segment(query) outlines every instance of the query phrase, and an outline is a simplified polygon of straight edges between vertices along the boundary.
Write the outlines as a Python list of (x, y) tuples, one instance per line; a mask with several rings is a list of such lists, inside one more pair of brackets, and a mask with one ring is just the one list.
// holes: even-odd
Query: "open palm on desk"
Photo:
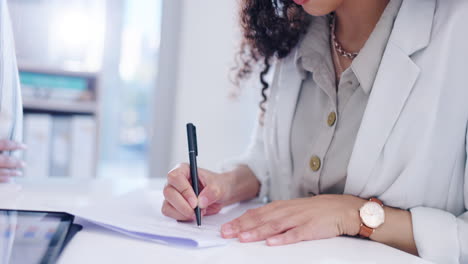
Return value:
[(224, 224), (221, 231), (224, 238), (239, 238), (240, 242), (253, 242), (266, 240), (267, 244), (271, 246), (290, 244), (302, 241), (323, 239), (346, 235), (355, 236), (359, 231), (360, 223), (358, 213), (358, 209), (366, 200), (356, 197), (348, 195), (319, 195), (314, 197), (280, 201), (275, 201), (259, 208), (249, 210), (244, 214), (228, 223)]

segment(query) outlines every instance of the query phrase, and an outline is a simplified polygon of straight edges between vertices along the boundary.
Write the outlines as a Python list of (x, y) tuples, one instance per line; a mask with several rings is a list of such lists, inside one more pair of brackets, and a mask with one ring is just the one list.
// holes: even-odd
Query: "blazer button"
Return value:
[(321, 167), (321, 161), (319, 157), (315, 156), (313, 156), (312, 158), (311, 156), (310, 162), (309, 164), (312, 171), (317, 172)]
[(328, 117), (328, 118), (327, 122), (330, 127), (334, 125), (336, 123), (337, 117), (336, 113), (335, 112), (331, 112)]

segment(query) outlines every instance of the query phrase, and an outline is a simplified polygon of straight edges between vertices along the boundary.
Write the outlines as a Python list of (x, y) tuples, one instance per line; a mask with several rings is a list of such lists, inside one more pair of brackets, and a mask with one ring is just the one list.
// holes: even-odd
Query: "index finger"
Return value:
[(15, 141), (9, 140), (0, 140), (0, 151), (7, 151), (22, 150), (26, 149), (26, 145)]
[(168, 179), (168, 184), (172, 186), (183, 196), (186, 201), (188, 201), (191, 207), (194, 208), (197, 206), (198, 202), (197, 196), (196, 196), (192, 186), (189, 180), (190, 178), (190, 169), (188, 164), (181, 164), (169, 172), (167, 179)]

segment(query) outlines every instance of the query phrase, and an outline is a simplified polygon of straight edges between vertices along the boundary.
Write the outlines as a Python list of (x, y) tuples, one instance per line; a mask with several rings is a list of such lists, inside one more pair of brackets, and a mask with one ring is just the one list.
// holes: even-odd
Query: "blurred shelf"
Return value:
[(23, 107), (25, 111), (31, 110), (34, 111), (55, 112), (75, 114), (92, 114), (92, 115), (96, 114), (97, 108), (97, 104), (94, 102), (73, 102), (45, 100), (31, 99), (24, 99), (23, 103)]
[(22, 63), (24, 64), (19, 65), (19, 71), (26, 72), (30, 72), (47, 74), (64, 76), (79, 77), (83, 77), (93, 79), (97, 78), (99, 76), (100, 72), (83, 71), (71, 69), (59, 69), (43, 66), (45, 65), (36, 65), (26, 64)]

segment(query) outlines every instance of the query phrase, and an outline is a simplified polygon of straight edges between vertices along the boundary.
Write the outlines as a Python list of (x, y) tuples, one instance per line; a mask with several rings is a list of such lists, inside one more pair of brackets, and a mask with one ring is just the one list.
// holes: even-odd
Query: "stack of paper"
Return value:
[(24, 122), (25, 143), (28, 145), (28, 149), (25, 153), (25, 160), (29, 166), (25, 170), (25, 177), (46, 178), (49, 176), (50, 168), (50, 164), (49, 160), (50, 154), (50, 145), (52, 130), (52, 116), (45, 114), (28, 114), (30, 115), (25, 115)]
[(71, 137), (72, 141), (71, 152), (70, 176), (75, 179), (92, 178), (95, 174), (95, 162), (97, 158), (96, 149), (96, 126), (97, 126), (95, 118), (90, 116), (74, 116), (71, 121)]
[(71, 177), (77, 179), (91, 178), (95, 176), (96, 146), (96, 131), (97, 125), (95, 117), (91, 116), (71, 115), (33, 114), (26, 114), (24, 124), (24, 136), (28, 149), (25, 153), (24, 159), (28, 165), (25, 171), (25, 177), (30, 178), (65, 177)]
[(179, 222), (164, 216), (161, 213), (161, 206), (164, 198), (159, 190), (154, 192), (133, 192), (126, 195), (103, 202), (69, 212), (74, 215), (104, 227), (127, 235), (133, 237), (150, 241), (173, 245), (195, 247), (210, 247), (224, 245), (230, 242), (220, 237), (220, 229), (221, 225), (243, 214), (247, 209), (254, 208), (261, 206), (262, 204), (253, 202), (237, 204), (224, 208), (219, 214), (202, 218), (202, 226), (198, 228), (194, 222), (186, 223)]

